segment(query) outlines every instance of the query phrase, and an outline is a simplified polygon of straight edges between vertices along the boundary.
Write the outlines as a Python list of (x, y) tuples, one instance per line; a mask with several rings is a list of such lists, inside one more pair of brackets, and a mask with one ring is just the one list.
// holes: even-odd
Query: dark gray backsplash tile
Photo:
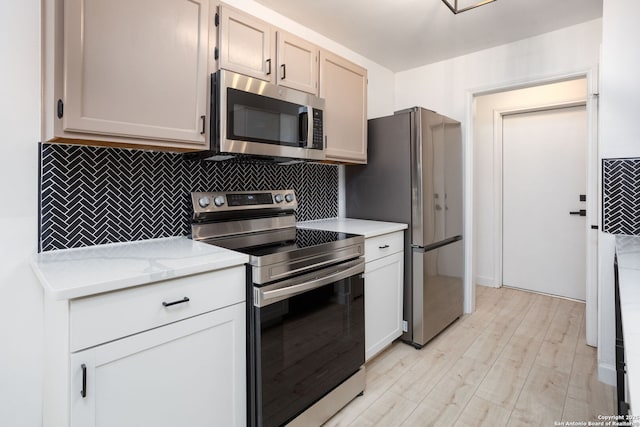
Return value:
[(298, 197), (299, 207), (296, 215), (298, 220), (309, 220), (338, 216), (338, 166), (331, 165), (302, 163), (291, 165), (278, 165), (272, 162), (239, 160), (212, 162), (184, 160), (180, 154), (121, 149), (52, 144), (41, 144), (41, 156), (40, 247), (42, 251), (109, 243), (189, 234), (191, 213), (190, 191), (244, 191), (278, 189), (294, 189)]
[(628, 158), (626, 159), (603, 159), (602, 170), (603, 182), (602, 215), (603, 220), (602, 231), (617, 234), (640, 235), (640, 158)]

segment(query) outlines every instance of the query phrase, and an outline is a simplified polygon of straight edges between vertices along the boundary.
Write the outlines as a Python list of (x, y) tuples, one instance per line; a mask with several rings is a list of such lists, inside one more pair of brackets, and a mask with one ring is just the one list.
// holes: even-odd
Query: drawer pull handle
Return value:
[(191, 300), (187, 297), (185, 297), (181, 300), (179, 300), (171, 302), (164, 302), (161, 304), (165, 307), (167, 307), (183, 303), (189, 302)]
[(85, 364), (81, 364), (82, 374), (82, 388), (80, 392), (82, 398), (86, 398), (86, 394), (87, 376), (87, 369)]
[(390, 245), (386, 244), (382, 246), (379, 246), (379, 249), (385, 249), (390, 247), (388, 246)]

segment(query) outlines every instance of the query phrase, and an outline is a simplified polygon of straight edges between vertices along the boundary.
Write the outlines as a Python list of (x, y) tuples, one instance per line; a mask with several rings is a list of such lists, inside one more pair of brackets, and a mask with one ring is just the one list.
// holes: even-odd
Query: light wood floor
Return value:
[(555, 421), (581, 421), (596, 420), (598, 415), (615, 415), (615, 390), (597, 380), (596, 350), (586, 345), (584, 326), (584, 304), (506, 288), (497, 289), (477, 286), (477, 311), (460, 319), (419, 351), (398, 341), (366, 365), (367, 382), (365, 392), (327, 422), (325, 426), (533, 426), (553, 426)]

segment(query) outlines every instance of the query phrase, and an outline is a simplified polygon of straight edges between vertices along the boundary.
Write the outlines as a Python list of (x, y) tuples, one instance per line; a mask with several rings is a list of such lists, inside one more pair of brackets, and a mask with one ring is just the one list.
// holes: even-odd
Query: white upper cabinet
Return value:
[[(63, 60), (62, 84), (55, 100), (56, 118), (63, 123), (54, 136), (60, 138), (96, 139), (96, 135), (132, 138), (128, 143), (184, 148), (204, 148), (206, 141), (206, 131), (210, 0), (64, 0), (64, 36), (56, 52)], [(173, 141), (169, 143), (155, 141)]]
[(210, 74), (218, 69), (225, 69), (268, 82), (319, 96), (326, 99), (324, 118), (328, 160), (344, 163), (366, 163), (367, 73), (365, 69), (292, 34), (225, 4), (216, 7), (211, 0), (52, 0), (43, 3), (44, 86), (43, 91), (43, 141), (178, 151), (204, 150), (209, 148), (210, 98)]
[(318, 64), (319, 48), (313, 44), (307, 41), (226, 5), (221, 5), (219, 9), (219, 67), (228, 70), (283, 86), (318, 95)]
[(326, 158), (333, 161), (352, 163), (367, 163), (367, 70), (341, 57), (325, 50), (320, 51), (320, 97), (325, 98), (325, 112)]
[(219, 52), (220, 68), (230, 70), (273, 83), (275, 82), (275, 47), (274, 32), (272, 26), (263, 21), (245, 14), (225, 5), (221, 5), (219, 9), (219, 22), (220, 28), (219, 43)]
[(313, 44), (309, 42), (284, 31), (278, 29), (277, 35), (278, 69), (277, 73), (278, 77), (278, 84), (283, 86), (318, 95), (318, 76), (319, 70), (318, 66), (319, 48)]

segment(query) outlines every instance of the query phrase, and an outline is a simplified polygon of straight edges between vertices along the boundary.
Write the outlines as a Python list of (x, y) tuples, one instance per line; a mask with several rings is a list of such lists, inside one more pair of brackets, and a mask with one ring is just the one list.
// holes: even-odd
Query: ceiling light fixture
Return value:
[(489, 3), (496, 1), (497, 0), (485, 0), (481, 1), (473, 0), (442, 0), (449, 9), (455, 14), (470, 10)]

